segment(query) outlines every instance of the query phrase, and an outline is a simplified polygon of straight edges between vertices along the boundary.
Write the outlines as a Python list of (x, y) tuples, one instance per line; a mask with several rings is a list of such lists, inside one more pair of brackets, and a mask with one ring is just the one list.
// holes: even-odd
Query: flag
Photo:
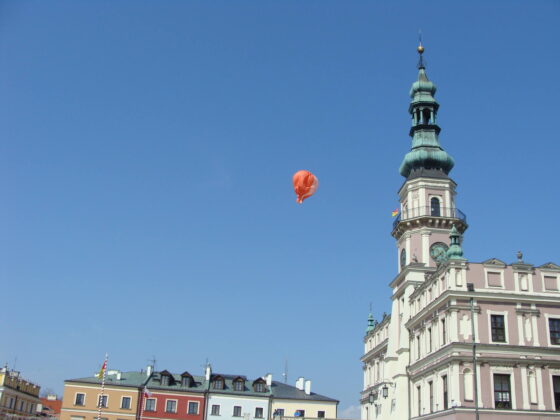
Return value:
[(144, 387), (143, 394), (145, 398), (148, 398), (152, 396), (151, 392), (149, 391), (147, 387)]
[(394, 217), (397, 216), (399, 213), (399, 209), (397, 208), (394, 210), (393, 210), (391, 214), (393, 218)]
[(96, 376), (100, 379), (101, 379), (105, 376), (104, 375), (107, 365), (107, 360), (106, 358), (99, 372)]

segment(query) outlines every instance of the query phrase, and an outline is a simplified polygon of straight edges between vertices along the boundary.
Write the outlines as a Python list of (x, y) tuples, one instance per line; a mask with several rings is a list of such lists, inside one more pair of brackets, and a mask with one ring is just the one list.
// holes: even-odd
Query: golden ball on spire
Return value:
[(423, 54), (424, 50), (424, 48), (421, 43), (417, 48), (417, 50), (419, 54)]

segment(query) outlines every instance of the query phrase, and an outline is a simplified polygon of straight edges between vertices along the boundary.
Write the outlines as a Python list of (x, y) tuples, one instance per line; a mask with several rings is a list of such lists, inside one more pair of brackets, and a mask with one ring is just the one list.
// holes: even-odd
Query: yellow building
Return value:
[(288, 418), (292, 417), (297, 418), (314, 418), (337, 419), (337, 408), (339, 401), (328, 397), (311, 392), (311, 381), (305, 379), (300, 377), (296, 382), (295, 387), (276, 381), (273, 382), (272, 393), (273, 394), (271, 411), (274, 418)]
[(101, 418), (108, 420), (131, 420), (136, 418), (140, 391), (149, 378), (146, 373), (135, 372), (108, 371), (106, 377), (103, 398), (101, 398), (101, 381), (95, 377), (75, 379), (65, 381), (62, 410), (61, 411), (60, 420), (94, 420), (98, 418), (99, 404), (101, 402)]
[(40, 402), (39, 396), (40, 390), (39, 386), (21, 378), (20, 373), (5, 367), (0, 370), (0, 418), (15, 419), (34, 416), (37, 411), (37, 407)]

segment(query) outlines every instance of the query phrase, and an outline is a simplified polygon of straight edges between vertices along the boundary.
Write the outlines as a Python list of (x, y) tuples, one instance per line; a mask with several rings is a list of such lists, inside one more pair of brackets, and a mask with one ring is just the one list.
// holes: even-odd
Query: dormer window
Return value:
[(160, 382), (161, 386), (167, 386), (172, 385), (174, 384), (174, 380), (171, 374), (171, 373), (166, 370), (165, 370), (161, 372), (160, 373)]
[(183, 374), (182, 377), (181, 381), (181, 385), (184, 387), (190, 387), (192, 382), (192, 377), (188, 374)]
[(235, 378), (233, 382), (233, 389), (236, 391), (244, 391), (245, 387), (244, 380), (241, 378)]
[(254, 392), (257, 392), (262, 393), (266, 392), (266, 386), (265, 381), (261, 378), (258, 379), (253, 382), (253, 386)]
[(220, 390), (224, 389), (224, 380), (222, 377), (218, 377), (214, 379), (212, 383), (212, 388), (218, 390)]

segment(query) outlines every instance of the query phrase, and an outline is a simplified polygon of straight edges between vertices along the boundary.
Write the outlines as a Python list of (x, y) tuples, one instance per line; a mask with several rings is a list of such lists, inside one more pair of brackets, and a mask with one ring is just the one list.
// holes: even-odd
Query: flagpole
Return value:
[(146, 393), (146, 388), (145, 386), (142, 390), (141, 394), (140, 405), (141, 405), (140, 412), (140, 416), (139, 420), (143, 420), (142, 419), (144, 408), (144, 400)]
[(101, 393), (100, 397), (98, 401), (98, 413), (97, 420), (101, 420), (101, 416), (103, 401), (105, 383), (107, 368), (108, 355), (106, 352), (104, 363), (102, 368), (101, 389)]

